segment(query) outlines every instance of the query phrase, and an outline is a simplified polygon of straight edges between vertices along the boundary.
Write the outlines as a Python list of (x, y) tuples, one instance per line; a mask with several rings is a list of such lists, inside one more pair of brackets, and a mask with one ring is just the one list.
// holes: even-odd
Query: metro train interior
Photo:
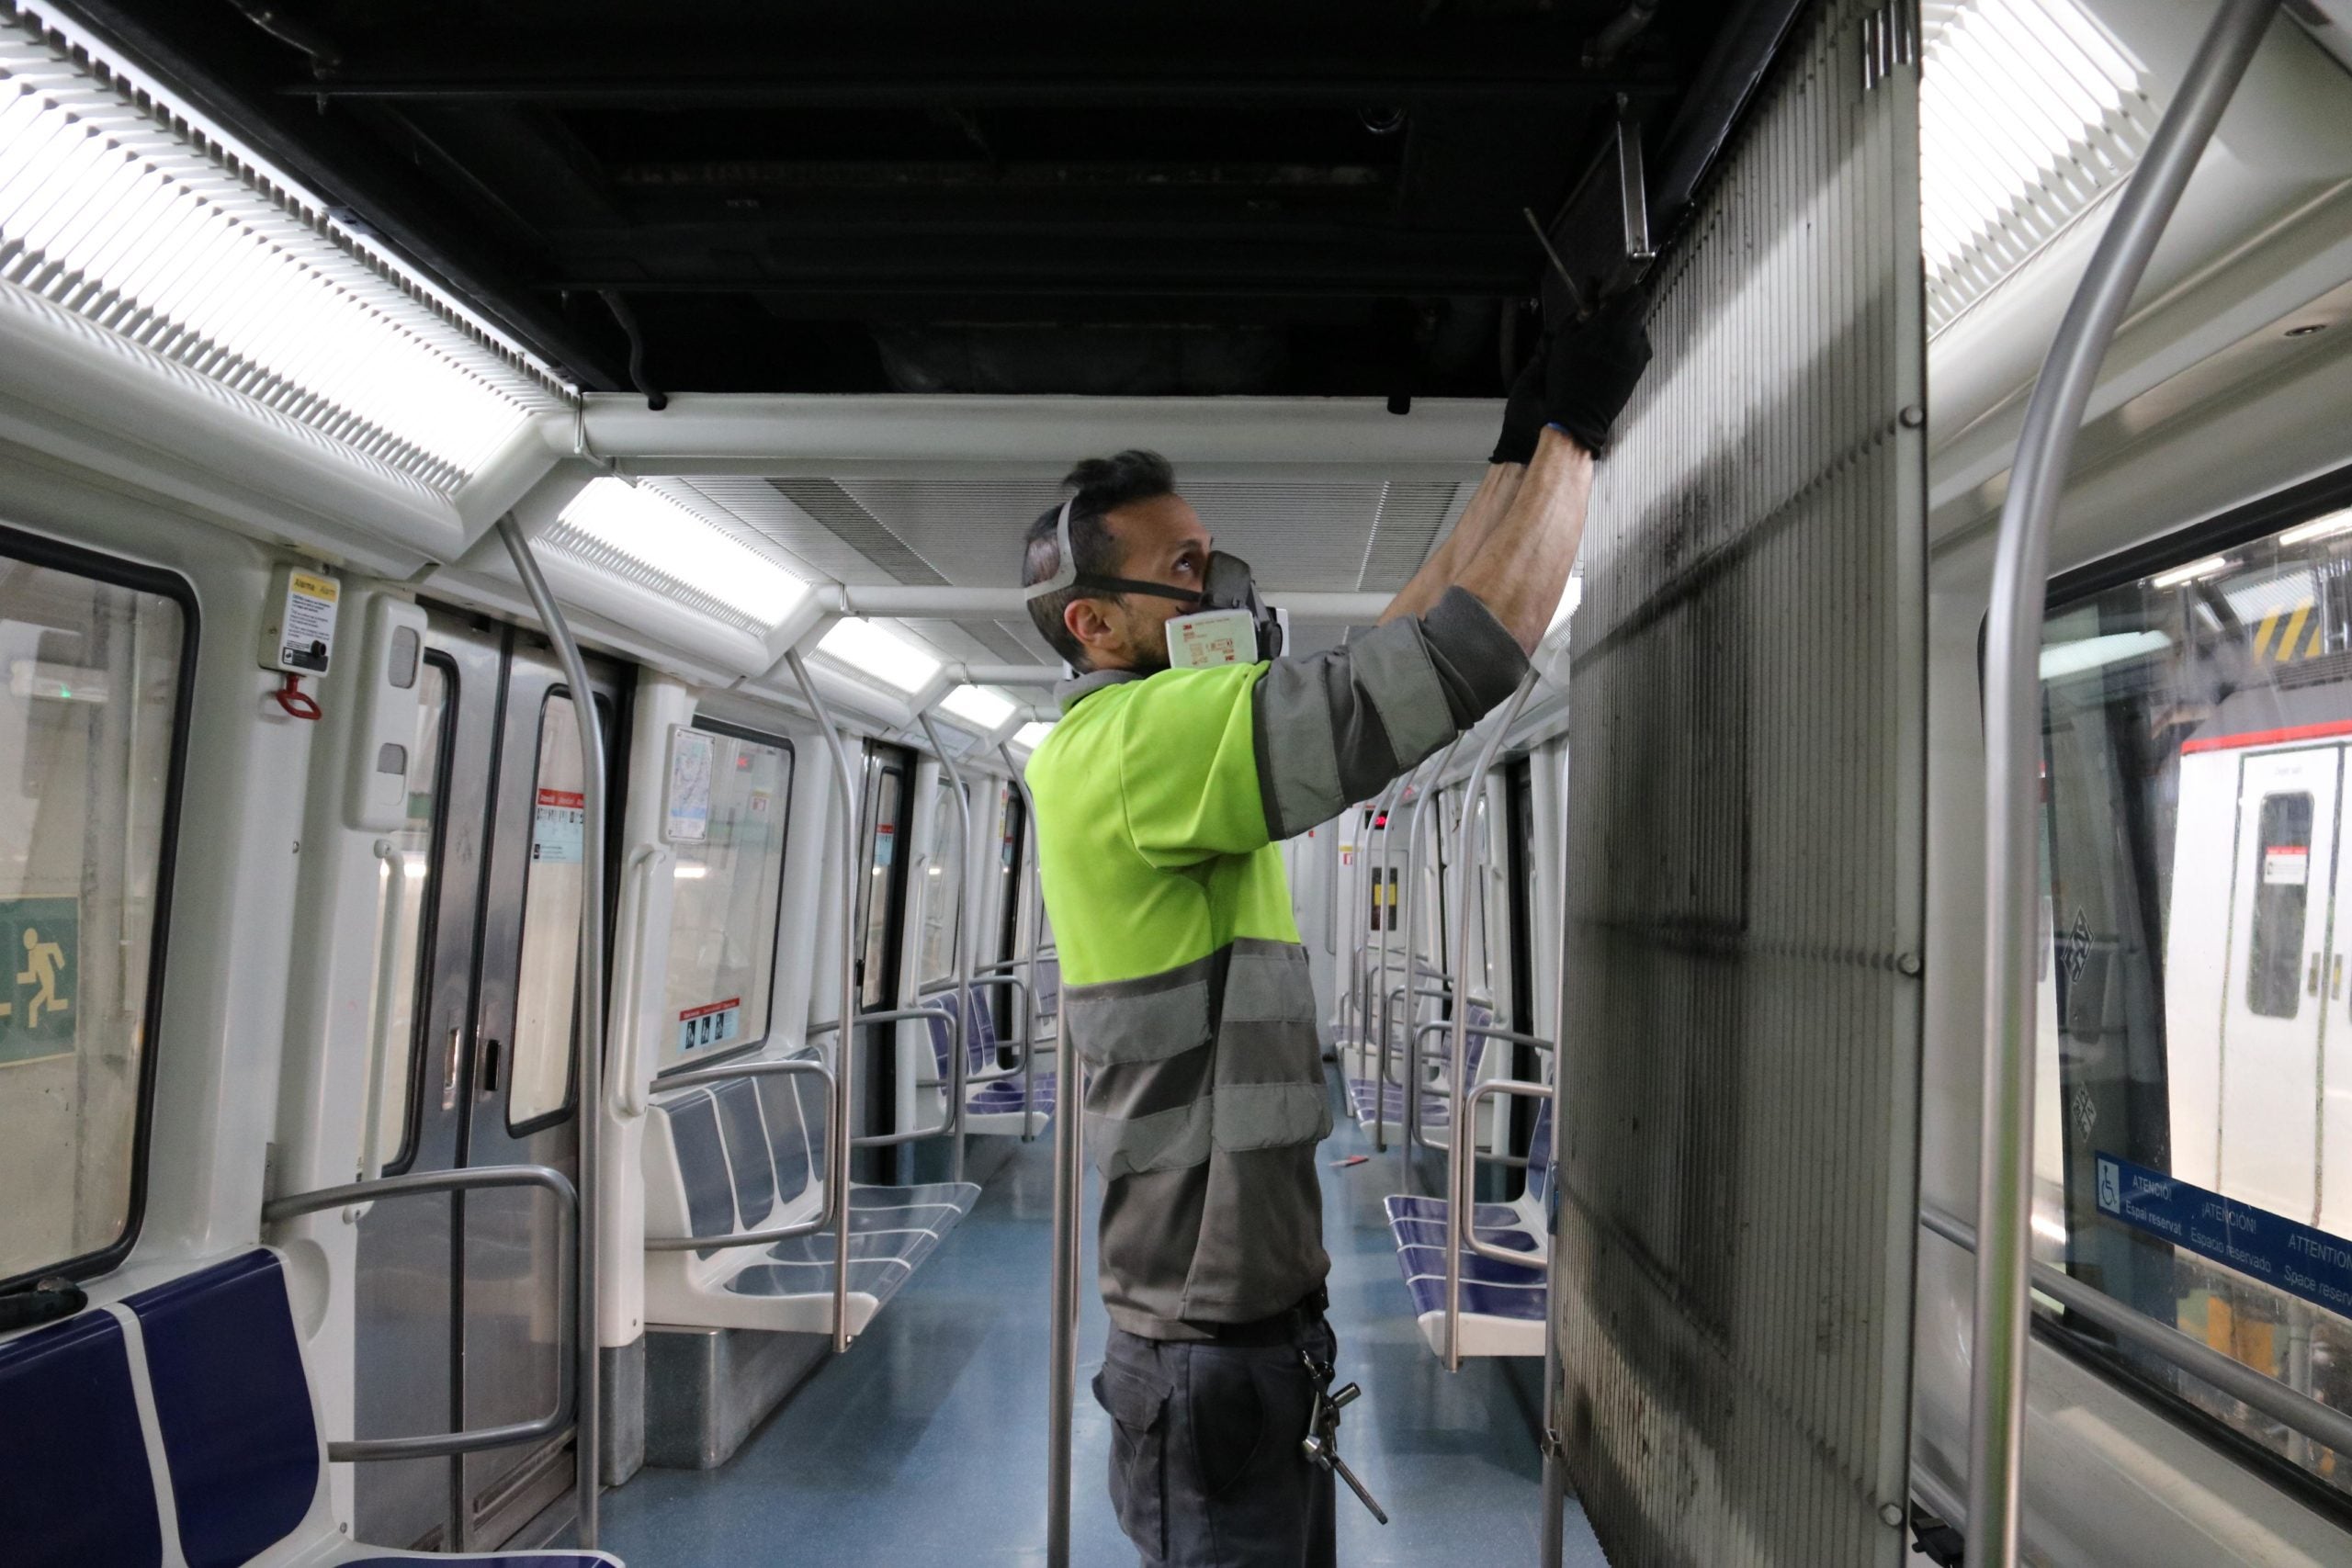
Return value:
[(1599, 468), (1577, 572), (1516, 697), (1387, 788), (1281, 846), (1317, 995), (1335, 1131), (1318, 1155), (1349, 1461), (1388, 1517), (1339, 1500), (1340, 1562), (1787, 1566), (2352, 1563), (2352, 2), (2335, 0), (1444, 0), (1022, 7), (334, 0), (0, 0), (0, 1562), (34, 1568), (291, 1568), (330, 1564), (1114, 1564), (1136, 1560), (1105, 1494), (1092, 1170), (1023, 772), (1069, 672), (1027, 617), (1021, 541), (1081, 457), (1150, 448), (1311, 655), (1371, 625), (1463, 515), (1516, 373), (1547, 332), (1638, 289), (1657, 355)]

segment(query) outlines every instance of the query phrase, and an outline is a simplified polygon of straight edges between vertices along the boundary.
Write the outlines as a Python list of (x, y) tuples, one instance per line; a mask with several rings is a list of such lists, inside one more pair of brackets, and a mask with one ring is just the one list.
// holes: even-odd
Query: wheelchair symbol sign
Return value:
[(70, 897), (0, 899), (0, 1062), (20, 1062), (70, 1053), (76, 1047), (78, 970), (78, 900)]
[(2120, 1169), (2115, 1162), (2103, 1157), (2097, 1160), (2097, 1201), (2098, 1208), (2107, 1213), (2120, 1215)]

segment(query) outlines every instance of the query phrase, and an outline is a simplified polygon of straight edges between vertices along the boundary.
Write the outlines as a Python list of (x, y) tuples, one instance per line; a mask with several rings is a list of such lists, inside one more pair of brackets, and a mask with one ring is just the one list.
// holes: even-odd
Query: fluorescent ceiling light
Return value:
[(2113, 664), (2163, 651), (2171, 646), (2171, 639), (2161, 631), (2147, 631), (2105, 635), (2044, 647), (2040, 657), (2040, 679), (2048, 682), (2082, 674)]
[(2352, 532), (2352, 507), (2312, 520), (2288, 530), (2278, 536), (2278, 542), (2280, 547), (2291, 547), (2313, 540)]
[(925, 685), (941, 667), (938, 660), (902, 639), (865, 619), (846, 618), (837, 622), (819, 642), (818, 650), (859, 672), (875, 678), (910, 694)]
[(210, 138), (193, 136), (180, 112), (108, 61), (103, 74), (55, 47), (21, 14), (0, 30), (0, 277), (447, 492), (480, 468), (534, 410), (564, 406), (553, 381), (415, 279), (401, 275), (240, 154), (232, 162)]
[(1928, 0), (1920, 95), (1922, 242), (1928, 276), (1929, 328), (1937, 331), (2023, 264), (2131, 172), (2143, 153), (2156, 117), (2143, 89), (2143, 74), (2075, 0)]
[(1053, 726), (1044, 722), (1032, 722), (1023, 727), (1012, 738), (1012, 744), (1025, 750), (1034, 751), (1044, 740), (1050, 732)]
[(2168, 589), (2229, 570), (2232, 564), (2227, 558), (2216, 556), (2194, 561), (2154, 576), (2149, 580), (2150, 586), (2156, 589)]
[(709, 873), (707, 865), (697, 863), (682, 863), (673, 867), (673, 878), (679, 880), (697, 880), (706, 879)]
[(656, 492), (607, 475), (591, 481), (562, 512), (550, 541), (597, 559), (606, 550), (639, 570), (628, 575), (652, 574), (718, 603), (762, 628), (780, 624), (809, 592), (807, 584), (694, 513)]
[(963, 684), (951, 692), (940, 705), (945, 712), (970, 722), (985, 732), (993, 732), (1013, 715), (1015, 704), (989, 688)]

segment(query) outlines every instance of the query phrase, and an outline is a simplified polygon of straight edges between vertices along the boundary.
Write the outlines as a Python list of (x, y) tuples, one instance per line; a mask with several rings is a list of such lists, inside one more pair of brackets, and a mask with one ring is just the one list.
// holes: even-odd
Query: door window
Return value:
[[(2324, 1404), (2352, 1411), (2352, 1010), (2343, 974), (2352, 945), (2352, 867), (2339, 852), (2346, 749), (2352, 733), (2352, 513), (2343, 513), (2054, 605), (2043, 648), (2043, 945), (2034, 1226), (2039, 1258)], [(2352, 1455), (2334, 1455), (2171, 1366), (2057, 1314), (2052, 1331), (2155, 1399), (2217, 1422), (2331, 1487), (2352, 1492)]]
[(506, 1112), (510, 1129), (518, 1129), (564, 1108), (569, 1099), (577, 994), (581, 904), (585, 854), (597, 850), (584, 842), (583, 780), (576, 709), (569, 695), (549, 694), (541, 712), (517, 982), (512, 1077)]
[(385, 836), (397, 857), (379, 860), (379, 919), (393, 922), (389, 961), (371, 983), (387, 990), (371, 993), (368, 1019), (382, 1025), (375, 1048), (386, 1054), (379, 1071), (385, 1092), (377, 1108), (376, 1146), (389, 1167), (408, 1156), (418, 1026), (415, 1015), (424, 927), (439, 885), (436, 829), (441, 818), (442, 767), (451, 711), (451, 672), (445, 660), (431, 657), (422, 664), (417, 724), (406, 763), (407, 813), (401, 828)]
[(677, 843), (669, 959), (664, 985), (669, 1030), (661, 1059), (666, 1067), (710, 1049), (742, 1050), (766, 1038), (776, 953), (778, 918), (795, 757), (790, 745), (714, 729), (710, 808), (705, 840)]
[(875, 769), (869, 788), (870, 825), (867, 848), (865, 886), (859, 890), (861, 939), (861, 1007), (877, 1010), (888, 1006), (897, 879), (894, 874), (903, 839), (902, 807), (906, 773), (897, 767)]
[(937, 781), (933, 820), (933, 846), (922, 881), (923, 916), (919, 970), (921, 983), (927, 986), (954, 981), (956, 942), (962, 910), (961, 882), (966, 859), (956, 791), (944, 776)]
[(177, 739), (187, 717), (185, 674), (194, 637), (180, 600), (147, 574), (0, 535), (0, 1282), (52, 1271), (83, 1272), (126, 1249), (135, 1228), (148, 1053), (157, 981), (156, 945), (164, 916)]
[(2260, 801), (2256, 851), (2257, 879), (2250, 894), (2253, 908), (2246, 988), (2248, 1009), (2265, 1017), (2290, 1019), (2299, 1011), (2314, 805), (2309, 794), (2270, 795)]

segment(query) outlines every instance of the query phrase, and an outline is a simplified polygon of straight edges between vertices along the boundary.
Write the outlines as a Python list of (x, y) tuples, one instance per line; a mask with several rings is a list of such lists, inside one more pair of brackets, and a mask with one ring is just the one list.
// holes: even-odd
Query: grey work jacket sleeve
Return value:
[(1393, 620), (1326, 654), (1273, 660), (1255, 692), (1253, 737), (1263, 808), (1272, 839), (1286, 839), (1335, 817), (1350, 804), (1368, 797), (1443, 746), (1509, 696), (1528, 671), (1529, 659), (1480, 600), (1454, 586), (1421, 617)]

